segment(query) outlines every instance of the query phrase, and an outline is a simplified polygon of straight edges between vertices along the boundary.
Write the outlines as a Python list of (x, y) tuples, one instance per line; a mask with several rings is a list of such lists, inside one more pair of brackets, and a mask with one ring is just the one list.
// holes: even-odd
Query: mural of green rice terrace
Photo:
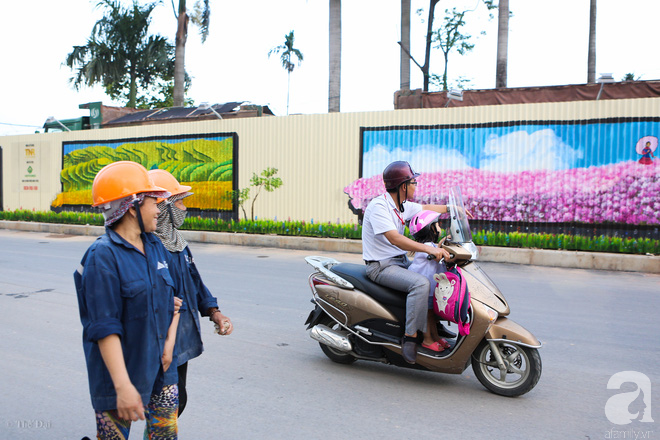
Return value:
[(63, 164), (60, 176), (62, 191), (51, 204), (51, 210), (55, 211), (84, 209), (92, 204), (91, 188), (94, 178), (100, 169), (112, 162), (123, 160), (138, 162), (148, 169), (165, 169), (171, 172), (180, 183), (191, 186), (194, 194), (185, 200), (189, 208), (211, 211), (231, 211), (235, 209), (230, 194), (236, 188), (237, 177), (234, 165), (237, 148), (237, 135), (232, 134), (213, 134), (116, 140), (108, 141), (63, 142)]

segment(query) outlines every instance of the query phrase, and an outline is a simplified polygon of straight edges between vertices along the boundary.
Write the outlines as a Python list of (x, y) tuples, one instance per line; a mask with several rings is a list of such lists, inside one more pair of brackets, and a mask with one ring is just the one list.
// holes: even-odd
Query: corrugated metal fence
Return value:
[[(660, 98), (641, 99), (411, 110), (233, 119), (7, 137), (0, 138), (2, 150), (2, 209), (77, 209), (90, 203), (91, 180), (100, 167), (112, 160), (131, 159), (150, 167), (166, 168), (194, 187), (193, 206), (208, 213), (223, 213), (223, 217), (241, 215), (229, 191), (249, 187), (252, 175), (272, 166), (284, 184), (272, 193), (262, 191), (253, 205), (256, 217), (328, 222), (357, 222), (356, 213), (383, 190), (380, 172), (391, 160), (408, 160), (422, 174), (415, 198), (422, 203), (445, 203), (448, 187), (459, 184), (482, 228), (541, 231), (629, 233), (657, 236), (660, 219), (660, 160), (656, 155), (660, 126)], [(249, 216), (252, 199), (245, 204)]]

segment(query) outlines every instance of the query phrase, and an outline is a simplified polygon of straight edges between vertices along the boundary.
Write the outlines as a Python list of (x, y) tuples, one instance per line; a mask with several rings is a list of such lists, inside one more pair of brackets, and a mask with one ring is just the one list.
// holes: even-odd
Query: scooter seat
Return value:
[(399, 308), (403, 308), (405, 311), (407, 294), (406, 293), (383, 286), (374, 282), (367, 277), (366, 272), (366, 266), (357, 264), (341, 263), (331, 267), (330, 270), (353, 284), (355, 288), (370, 296), (381, 303)]

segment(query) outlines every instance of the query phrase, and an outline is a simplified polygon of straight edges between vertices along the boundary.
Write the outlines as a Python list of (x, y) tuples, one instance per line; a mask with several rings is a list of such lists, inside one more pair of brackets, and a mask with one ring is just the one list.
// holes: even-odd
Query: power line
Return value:
[(0, 122), (0, 125), (5, 125), (23, 127), (34, 127), (41, 128), (42, 126), (29, 125), (17, 124)]

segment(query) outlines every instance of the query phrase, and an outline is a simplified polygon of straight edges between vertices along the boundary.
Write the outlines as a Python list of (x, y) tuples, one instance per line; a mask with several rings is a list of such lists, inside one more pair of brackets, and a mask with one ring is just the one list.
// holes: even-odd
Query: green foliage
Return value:
[(48, 223), (67, 224), (74, 224), (102, 226), (104, 223), (103, 214), (83, 212), (64, 212), (57, 213), (49, 211), (46, 212), (30, 210), (17, 210), (13, 211), (0, 211), (0, 220), (15, 221)]
[[(119, 0), (100, 0), (97, 6), (105, 8), (105, 15), (95, 23), (92, 32), (84, 46), (74, 46), (72, 52), (68, 54), (65, 64), (75, 72), (70, 81), (77, 89), (83, 84), (89, 86), (101, 84), (111, 98), (125, 100), (128, 107), (136, 108), (137, 104), (145, 105), (150, 98), (145, 96), (138, 99), (138, 89), (146, 90), (151, 86), (162, 87), (174, 77), (174, 47), (161, 35), (147, 35), (151, 20), (150, 16), (158, 2), (141, 5), (135, 0), (130, 7), (124, 8)], [(147, 90), (146, 95), (151, 93)]]
[(116, 148), (112, 148), (105, 146), (92, 146), (72, 151), (63, 157), (63, 168), (60, 175), (64, 192), (91, 189), (92, 183), (95, 176), (102, 167), (112, 162), (123, 160), (129, 160), (137, 162), (149, 169), (159, 168), (168, 170), (179, 182), (232, 181), (233, 177), (233, 139), (229, 137), (218, 141), (203, 139), (190, 140), (172, 144), (164, 142), (155, 141), (139, 142), (134, 143), (128, 142)]
[[(513, 232), (509, 233), (486, 231), (473, 231), (473, 242), (479, 246), (491, 246), (601, 252), (632, 254), (643, 254), (660, 255), (660, 239), (598, 236), (592, 237), (562, 234), (545, 234)], [(361, 226), (356, 224), (320, 223), (301, 221), (291, 221), (265, 220), (251, 221), (247, 220), (233, 221), (195, 217), (187, 217), (181, 229), (241, 233), (355, 239), (361, 239)], [(66, 224), (103, 225), (104, 220), (102, 214), (81, 212), (45, 212), (29, 210), (18, 210), (14, 211), (0, 211), (0, 220)]]
[(623, 76), (621, 81), (639, 81), (641, 78), (641, 76), (637, 76), (632, 72), (628, 73), (627, 73)]
[[(464, 16), (467, 11), (459, 12), (454, 8), (451, 10), (447, 9), (442, 24), (438, 29), (434, 31), (432, 38), (434, 43), (436, 43), (435, 47), (441, 49), (444, 56), (444, 72), (440, 84), (443, 90), (448, 90), (448, 61), (450, 52), (455, 51), (459, 54), (463, 55), (473, 50), (474, 44), (470, 42), (472, 36), (462, 33), (461, 29), (465, 24)], [(435, 74), (432, 78), (439, 79)]]
[(660, 240), (647, 238), (611, 237), (602, 235), (591, 237), (578, 235), (523, 233), (516, 232), (508, 233), (479, 231), (473, 233), (474, 244), (486, 246), (496, 246), (561, 250), (584, 251), (636, 254), (660, 254)]
[(237, 222), (232, 220), (228, 221), (213, 219), (208, 219), (197, 217), (191, 217), (186, 219), (181, 229), (202, 230), (209, 231), (277, 235), (356, 239), (361, 239), (361, 227), (354, 224), (333, 224), (329, 222), (322, 224), (312, 222), (298, 221), (287, 221), (267, 220), (249, 221), (241, 220)]
[(298, 60), (297, 65), (300, 65), (303, 60), (303, 55), (301, 51), (294, 47), (294, 42), (295, 38), (293, 29), (285, 37), (285, 42), (281, 45), (277, 46), (269, 51), (268, 56), (272, 54), (279, 54), (281, 63), (288, 73), (292, 73), (296, 65), (293, 61), (294, 56)]
[(256, 188), (256, 193), (252, 199), (251, 214), (251, 219), (255, 220), (254, 213), (254, 204), (262, 188), (268, 192), (272, 192), (281, 186), (283, 182), (280, 177), (275, 177), (278, 171), (277, 168), (268, 167), (258, 175), (254, 173), (250, 180), (250, 185)]
[(245, 209), (245, 203), (249, 198), (250, 188), (241, 189), (232, 191), (227, 193), (227, 197), (230, 197), (232, 200), (234, 205), (238, 205), (241, 209), (244, 215), (244, 220), (247, 221), (247, 215)]

